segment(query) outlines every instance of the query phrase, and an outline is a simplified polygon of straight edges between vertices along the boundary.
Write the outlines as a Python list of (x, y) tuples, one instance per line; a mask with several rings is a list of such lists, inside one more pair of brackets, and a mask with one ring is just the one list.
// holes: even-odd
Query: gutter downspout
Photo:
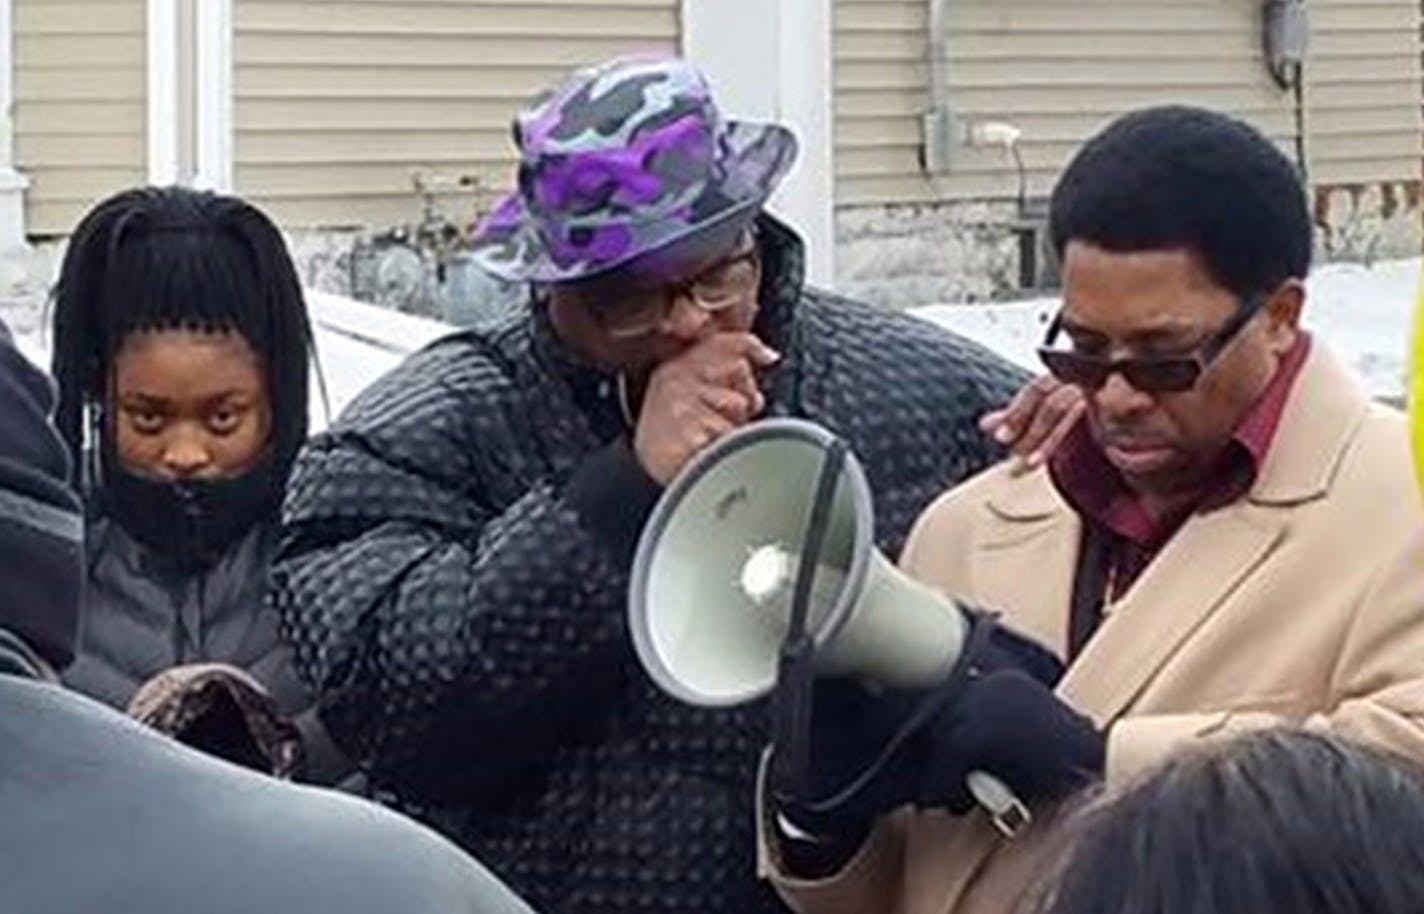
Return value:
[(956, 138), (954, 119), (951, 112), (949, 94), (949, 64), (948, 59), (949, 43), (947, 33), (949, 0), (928, 0), (928, 62), (930, 107), (922, 116), (921, 168), (931, 174), (947, 171), (951, 161), (951, 148)]

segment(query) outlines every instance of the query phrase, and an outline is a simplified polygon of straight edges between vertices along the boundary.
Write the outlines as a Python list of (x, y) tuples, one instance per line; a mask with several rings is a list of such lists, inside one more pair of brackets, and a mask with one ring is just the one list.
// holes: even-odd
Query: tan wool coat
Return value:
[[(1424, 508), (1411, 469), (1406, 424), (1398, 413), (1373, 403), (1317, 340), (1289, 398), (1275, 439), (1251, 491), (1236, 503), (1189, 519), (1121, 600), (1108, 607), (1102, 625), (1068, 669), (1058, 689), (1060, 697), (1108, 729), (1108, 781), (1117, 783), (1196, 741), (1266, 724), (1299, 724), (1374, 742), (1424, 761)], [(1064, 653), (1081, 526), (1079, 518), (1058, 495), (1045, 470), (1018, 476), (1004, 464), (944, 494), (919, 520), (901, 559), (904, 570), (959, 600), (1003, 612), (1006, 622)], [(765, 826), (762, 868), (796, 910), (808, 914), (1008, 914), (1052, 860), (1036, 852), (1049, 828), (1008, 843), (978, 813), (962, 818), (904, 810), (882, 821), (856, 857), (836, 877), (811, 883), (781, 873), (774, 838)]]

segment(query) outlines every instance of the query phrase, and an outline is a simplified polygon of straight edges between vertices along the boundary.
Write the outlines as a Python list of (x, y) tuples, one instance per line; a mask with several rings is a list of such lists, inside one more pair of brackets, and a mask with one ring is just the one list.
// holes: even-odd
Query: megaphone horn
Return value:
[[(628, 617), (636, 652), (646, 672), (664, 692), (687, 703), (706, 707), (736, 705), (762, 697), (776, 688), (789, 632), (809, 637), (808, 659), (818, 674), (853, 674), (882, 687), (917, 688), (943, 683), (958, 662), (969, 627), (966, 617), (950, 600), (899, 572), (873, 545), (874, 519), (869, 485), (858, 461), (832, 433), (813, 423), (789, 418), (755, 422), (726, 436), (690, 462), (663, 493), (641, 535), (633, 564)], [(1030, 819), (1027, 811), (1001, 783), (981, 772), (970, 772), (967, 785), (1001, 829), (1010, 834)]]
[[(780, 652), (790, 624), (795, 586), (822, 463), (836, 440), (825, 428), (799, 419), (772, 419), (755, 423), (726, 436), (692, 461), (664, 492), (641, 536), (633, 566), (629, 611), (633, 642), (643, 667), (662, 690), (686, 703), (702, 706), (736, 705), (764, 696), (775, 686)], [(819, 673), (852, 673), (885, 686), (927, 686), (944, 678), (957, 660), (967, 623), (950, 601), (897, 571), (873, 546), (874, 521), (869, 488), (860, 462), (847, 452), (835, 481), (806, 611)]]

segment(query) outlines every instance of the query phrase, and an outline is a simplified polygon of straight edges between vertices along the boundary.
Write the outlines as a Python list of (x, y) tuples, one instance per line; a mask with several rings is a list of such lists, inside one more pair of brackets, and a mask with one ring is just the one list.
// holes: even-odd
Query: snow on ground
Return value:
[[(1371, 395), (1392, 398), (1403, 395), (1407, 365), (1409, 336), (1423, 263), (1418, 258), (1381, 262), (1369, 267), (1356, 264), (1329, 264), (1315, 270), (1310, 277), (1304, 323), (1362, 377)], [(938, 305), (919, 308), (913, 312), (970, 338), (1035, 372), (1042, 369), (1035, 352), (1060, 301), (1056, 298), (1040, 298), (1026, 301), (984, 305)]]
[(365, 304), (346, 297), (308, 290), (307, 299), (314, 326), (319, 364), (330, 402), (330, 416), (319, 399), (321, 390), (313, 384), (311, 419), (313, 431), (323, 428), (364, 388), (397, 365), (409, 354), (438, 338), (454, 331), (450, 325)]

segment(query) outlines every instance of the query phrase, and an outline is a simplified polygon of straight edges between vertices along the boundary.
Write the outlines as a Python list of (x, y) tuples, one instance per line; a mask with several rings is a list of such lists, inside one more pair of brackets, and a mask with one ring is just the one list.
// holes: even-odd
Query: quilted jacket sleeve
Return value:
[(613, 554), (594, 540), (556, 479), (531, 479), (522, 496), (499, 508), (487, 492), (520, 483), (508, 455), (521, 451), (518, 441), (489, 440), (527, 428), (528, 417), (491, 415), (510, 406), (487, 392), (488, 378), (452, 378), (439, 347), (412, 360), (357, 401), (332, 431), (313, 440), (295, 468), (284, 514), (288, 529), (274, 571), (276, 597), (303, 673), (319, 693), (323, 716), (337, 742), (379, 780), (395, 780), (418, 798), (478, 802), (544, 755), (557, 735), (577, 728), (592, 707), (612, 694), (624, 639), (622, 612), (625, 572)]

